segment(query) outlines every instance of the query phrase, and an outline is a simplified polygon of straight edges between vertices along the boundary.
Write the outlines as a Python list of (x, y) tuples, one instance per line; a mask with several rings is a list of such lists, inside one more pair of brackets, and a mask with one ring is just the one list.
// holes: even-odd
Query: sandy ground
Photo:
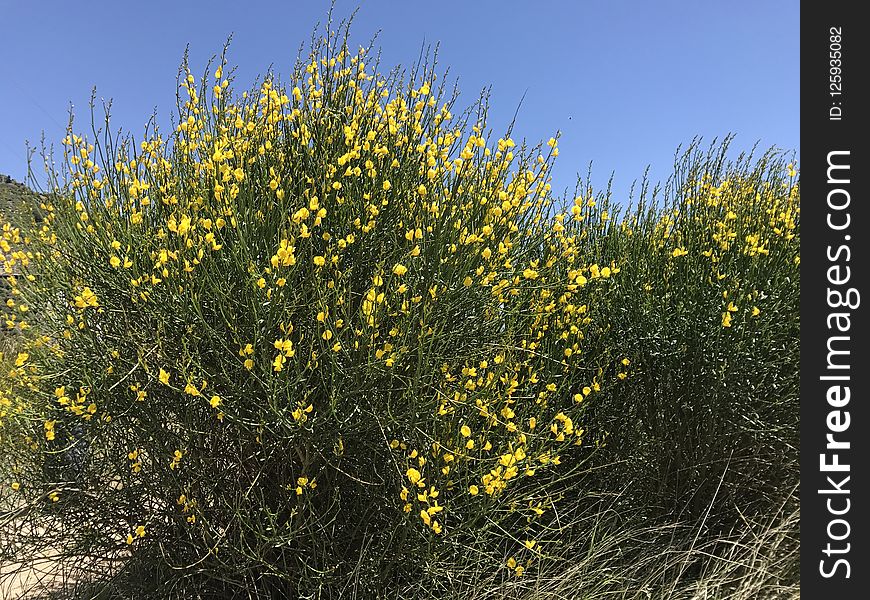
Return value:
[(0, 599), (9, 600), (43, 597), (48, 591), (58, 589), (65, 578), (62, 564), (50, 556), (42, 555), (25, 564), (19, 563), (5, 563), (0, 566)]
[[(24, 600), (40, 598), (64, 598), (64, 588), (68, 592), (83, 582), (82, 577), (83, 572), (93, 575), (104, 574), (117, 568), (117, 564), (88, 557), (76, 557), (59, 553), (57, 549), (52, 547), (40, 548), (33, 546), (12, 550), (12, 560), (0, 558), (0, 600)], [(15, 539), (16, 532), (20, 534), (23, 525), (31, 530), (21, 537), (25, 539), (39, 539), (51, 525), (42, 522), (37, 525), (24, 525), (23, 521), (6, 521), (5, 526), (0, 519), (0, 547), (9, 555), (9, 539)], [(72, 566), (76, 567), (74, 580)]]
[[(58, 589), (64, 581), (68, 579), (64, 564), (56, 555), (56, 551), (50, 548), (39, 550), (27, 547), (14, 550), (11, 561), (0, 558), (0, 598), (7, 600), (47, 597), (47, 592)], [(6, 513), (6, 521), (0, 520), (0, 538), (4, 551), (9, 552), (9, 539), (14, 539), (15, 533), (25, 529), (29, 539), (44, 534), (45, 526), (34, 526), (25, 519), (15, 518), (15, 510), (11, 510)], [(13, 537), (1, 539), (8, 535)]]

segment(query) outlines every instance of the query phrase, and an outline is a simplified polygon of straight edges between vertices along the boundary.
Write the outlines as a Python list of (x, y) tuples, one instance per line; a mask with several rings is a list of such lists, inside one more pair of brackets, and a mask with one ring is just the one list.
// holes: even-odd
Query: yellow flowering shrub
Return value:
[(795, 165), (777, 150), (728, 162), (728, 140), (704, 150), (695, 142), (679, 158), (674, 176), (658, 196), (646, 196), (635, 210), (626, 211), (616, 226), (594, 244), (624, 266), (606, 308), (599, 306), (615, 340), (631, 362), (611, 391), (614, 397), (631, 398), (628, 402), (607, 401), (591, 405), (585, 421), (597, 432), (610, 433), (606, 450), (598, 457), (604, 464), (615, 459), (626, 462), (616, 477), (638, 481), (636, 501), (648, 516), (676, 514), (727, 530), (755, 514), (765, 517), (781, 507), (784, 490), (794, 489), (798, 482), (796, 449), (799, 443), (800, 289), (800, 189)]
[(371, 594), (397, 582), (436, 589), (442, 579), (430, 566), (473, 547), (485, 569), (513, 578), (536, 568), (560, 542), (547, 532), (553, 501), (585, 456), (584, 408), (615, 381), (621, 358), (604, 337), (609, 325), (599, 313), (623, 267), (605, 252), (591, 257), (583, 246), (602, 216), (593, 202), (568, 212), (553, 195), (548, 181), (558, 139), (533, 147), (490, 134), (483, 99), (462, 113), (430, 64), (419, 65), (410, 76), (377, 73), (370, 49), (351, 50), (342, 31), (318, 41), (284, 84), (272, 73), (248, 92), (237, 93), (224, 55), (200, 80), (183, 64), (179, 77), (177, 125), (166, 135), (152, 124), (141, 141), (107, 135), (110, 128), (65, 137), (63, 166), (40, 203), (37, 221), (4, 227), (2, 259), (13, 291), (4, 313), (5, 327), (21, 336), (22, 355), (3, 374), (1, 410), (20, 404), (20, 437), (28, 442), (16, 456), (16, 495), (70, 526), (46, 532), (46, 542), (65, 551), (121, 562), (107, 586), (150, 594), (156, 585), (208, 594), (238, 593), (241, 589), (292, 596), (320, 589), (339, 590), (353, 577)]

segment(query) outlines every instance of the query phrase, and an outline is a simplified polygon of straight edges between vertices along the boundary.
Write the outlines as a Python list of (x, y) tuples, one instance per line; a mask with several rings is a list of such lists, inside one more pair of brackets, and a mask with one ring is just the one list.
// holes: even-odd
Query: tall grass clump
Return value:
[[(633, 284), (619, 284), (628, 246), (605, 247), (592, 258), (583, 244), (608, 226), (591, 205), (566, 214), (547, 183), (558, 140), (532, 147), (490, 134), (484, 97), (463, 112), (428, 60), (408, 72), (379, 73), (370, 49), (351, 50), (345, 26), (316, 41), (285, 82), (271, 73), (246, 92), (237, 93), (224, 54), (197, 80), (184, 62), (178, 76), (178, 124), (166, 136), (152, 124), (141, 140), (110, 135), (110, 125), (65, 137), (63, 171), (50, 170), (51, 186), (39, 201), (39, 220), (3, 229), (3, 261), (11, 288), (3, 320), (21, 343), (6, 360), (0, 392), (0, 432), (6, 462), (0, 495), (7, 508), (0, 531), (4, 560), (34, 548), (51, 549), (70, 569), (66, 592), (109, 597), (422, 597), (470, 587), (484, 575), (506, 581), (532, 577), (557, 558), (567, 536), (555, 507), (578, 504), (575, 484), (592, 445), (584, 442), (584, 412), (622, 380), (628, 363), (612, 335), (618, 326), (635, 335), (639, 323), (614, 310)], [(634, 360), (647, 368), (640, 348), (632, 348)]]

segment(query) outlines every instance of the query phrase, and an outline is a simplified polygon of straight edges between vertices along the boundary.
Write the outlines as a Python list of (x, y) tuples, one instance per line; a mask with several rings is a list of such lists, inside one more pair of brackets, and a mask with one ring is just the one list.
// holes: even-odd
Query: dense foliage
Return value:
[(548, 182), (559, 136), (532, 148), (488, 131), (484, 98), (462, 113), (430, 64), (381, 76), (368, 49), (352, 52), (344, 28), (315, 43), (284, 85), (274, 74), (239, 95), (224, 56), (198, 82), (184, 63), (179, 76), (178, 124), (166, 138), (155, 127), (138, 143), (97, 131), (64, 139), (64, 167), (31, 216), (5, 225), (0, 243), (8, 287), (4, 319), (9, 338), (0, 382), (1, 552), (11, 559), (34, 547), (53, 548), (72, 566), (69, 585), (95, 581), (111, 597), (408, 597), (485, 594), (483, 584), (520, 591), (571, 563), (573, 552), (594, 548), (584, 519), (618, 491), (620, 518), (699, 521), (724, 536), (744, 518), (779, 509), (796, 482), (797, 422), (799, 196), (793, 169), (774, 153), (726, 164), (724, 146), (705, 154), (693, 147), (682, 157), (664, 195), (644, 193), (638, 210), (624, 210), (585, 185), (570, 199), (555, 197)]

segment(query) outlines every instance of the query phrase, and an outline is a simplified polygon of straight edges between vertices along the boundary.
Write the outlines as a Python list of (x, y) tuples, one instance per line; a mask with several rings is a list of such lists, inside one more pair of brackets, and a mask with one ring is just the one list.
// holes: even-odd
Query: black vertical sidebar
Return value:
[(867, 209), (870, 174), (867, 112), (870, 108), (866, 82), (868, 62), (868, 23), (857, 15), (861, 2), (802, 2), (801, 7), (801, 163), (800, 167), (801, 207), (801, 593), (807, 598), (851, 599), (868, 597), (870, 586), (870, 534), (867, 524), (870, 507), (870, 472), (867, 467), (870, 450), (870, 412), (868, 408), (867, 313), (870, 293), (865, 284), (870, 263), (867, 249), (870, 236), (870, 220)]

